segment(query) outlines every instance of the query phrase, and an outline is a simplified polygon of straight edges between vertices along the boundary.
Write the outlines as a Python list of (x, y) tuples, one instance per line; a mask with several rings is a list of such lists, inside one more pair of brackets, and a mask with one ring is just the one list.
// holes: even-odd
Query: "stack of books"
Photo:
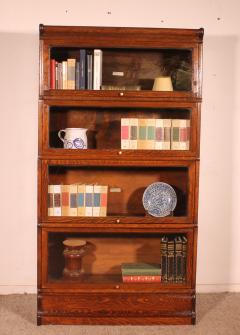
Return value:
[(107, 204), (108, 186), (104, 185), (97, 185), (75, 184), (69, 185), (48, 185), (48, 216), (88, 216), (101, 217), (107, 215)]
[(121, 149), (136, 149), (159, 150), (189, 150), (190, 136), (190, 120), (184, 119), (149, 119), (127, 118), (121, 118)]
[(161, 256), (162, 278), (162, 282), (170, 282), (181, 283), (186, 281), (186, 269), (187, 247), (187, 238), (184, 236), (178, 236), (172, 237), (164, 236), (161, 240)]
[(79, 56), (76, 58), (69, 58), (65, 60), (60, 62), (55, 59), (50, 59), (50, 89), (65, 89), (82, 90), (89, 89), (100, 90), (102, 83), (102, 50), (98, 49), (90, 50), (83, 49), (79, 49)]
[(141, 263), (123, 263), (121, 267), (122, 274), (122, 278), (123, 282), (132, 282), (136, 283), (136, 282), (140, 283), (143, 282), (148, 283), (157, 282), (161, 282), (161, 268), (159, 264)]

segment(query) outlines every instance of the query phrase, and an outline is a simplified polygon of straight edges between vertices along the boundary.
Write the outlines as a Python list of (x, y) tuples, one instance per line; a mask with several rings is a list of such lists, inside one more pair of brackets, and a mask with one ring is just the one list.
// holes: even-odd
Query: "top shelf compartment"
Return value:
[[(167, 32), (163, 29), (153, 29), (133, 28), (129, 30), (112, 28), (96, 28), (80, 27), (76, 30), (72, 29), (72, 34), (63, 29), (56, 29), (44, 26), (40, 29), (42, 42), (41, 47), (42, 67), (40, 76), (41, 84), (40, 95), (47, 98), (51, 97), (57, 99), (70, 97), (76, 99), (108, 99), (116, 98), (153, 99), (158, 100), (164, 98), (173, 99), (193, 98), (201, 99), (201, 88), (199, 75), (201, 68), (201, 50), (202, 30), (183, 30), (171, 29)], [(160, 77), (169, 77), (173, 88), (153, 89), (155, 80)], [(117, 46), (114, 37), (118, 40)]]

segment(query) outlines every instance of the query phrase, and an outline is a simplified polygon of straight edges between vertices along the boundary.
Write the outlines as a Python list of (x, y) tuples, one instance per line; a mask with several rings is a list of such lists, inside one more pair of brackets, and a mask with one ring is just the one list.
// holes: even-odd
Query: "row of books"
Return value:
[(107, 202), (108, 186), (104, 185), (70, 184), (72, 185), (48, 185), (48, 216), (93, 216), (98, 217), (107, 215)]
[(184, 119), (149, 119), (127, 118), (121, 118), (121, 149), (137, 149), (160, 150), (189, 150), (190, 136), (190, 120)]
[(122, 278), (123, 282), (144, 282), (146, 283), (161, 282), (161, 268), (160, 264), (148, 263), (123, 263), (121, 266)]
[(162, 277), (162, 282), (170, 282), (181, 283), (186, 281), (186, 270), (187, 248), (187, 238), (184, 236), (180, 236), (170, 237), (164, 236), (161, 240), (161, 255)]
[(98, 49), (91, 50), (81, 49), (79, 51), (79, 56), (76, 58), (69, 58), (65, 60), (60, 62), (55, 59), (50, 59), (50, 89), (65, 89), (82, 90), (89, 89), (100, 90), (102, 83), (102, 50)]

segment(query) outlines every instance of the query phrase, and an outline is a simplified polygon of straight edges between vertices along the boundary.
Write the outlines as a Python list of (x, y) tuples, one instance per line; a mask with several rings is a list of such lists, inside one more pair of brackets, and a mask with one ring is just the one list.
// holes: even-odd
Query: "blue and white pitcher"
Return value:
[[(61, 129), (58, 133), (59, 138), (61, 139), (64, 144), (64, 149), (87, 149), (87, 134), (86, 136), (87, 129), (85, 128), (68, 128), (64, 129)], [(60, 136), (63, 134), (61, 133), (65, 133), (64, 137)]]

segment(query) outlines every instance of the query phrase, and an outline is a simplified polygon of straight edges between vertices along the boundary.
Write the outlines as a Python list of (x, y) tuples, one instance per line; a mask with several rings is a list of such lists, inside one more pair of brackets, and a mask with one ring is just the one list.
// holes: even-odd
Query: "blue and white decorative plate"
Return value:
[(177, 202), (177, 198), (175, 190), (168, 184), (166, 183), (161, 182), (157, 182), (152, 184), (151, 184), (146, 188), (144, 192), (142, 202), (143, 200), (143, 205), (146, 211), (151, 215), (155, 217), (164, 217), (168, 215), (175, 209)]

